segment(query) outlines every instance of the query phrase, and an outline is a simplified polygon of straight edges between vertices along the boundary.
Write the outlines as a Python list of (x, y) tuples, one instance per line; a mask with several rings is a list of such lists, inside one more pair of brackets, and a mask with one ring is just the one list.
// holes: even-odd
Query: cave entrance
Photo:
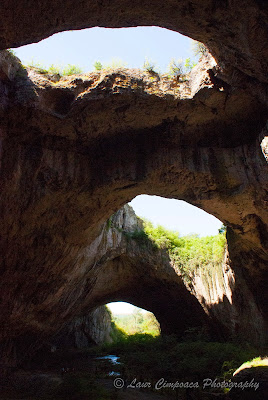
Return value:
[(122, 331), (128, 335), (139, 334), (148, 334), (154, 336), (159, 336), (161, 331), (160, 326), (158, 321), (153, 313), (141, 308), (135, 306), (129, 303), (123, 302), (113, 302), (106, 305), (111, 312), (112, 320), (115, 325), (115, 329)]
[(189, 69), (189, 59), (194, 64), (198, 61), (198, 57), (194, 53), (192, 48), (193, 40), (174, 31), (154, 26), (142, 26), (144, 27), (120, 28), (100, 28), (98, 27), (73, 31), (68, 31), (57, 33), (39, 42), (13, 49), (15, 53), (21, 60), (24, 65), (35, 65), (39, 68), (49, 69), (52, 65), (56, 69), (60, 66), (74, 65), (78, 68), (77, 71), (86, 72), (93, 71), (96, 62), (103, 66), (135, 68), (142, 68), (146, 63), (151, 65), (156, 71), (161, 73), (168, 72), (168, 66), (172, 59), (177, 61), (181, 59), (183, 66), (188, 59), (186, 69)]
[(157, 196), (143, 195), (139, 195), (133, 199), (130, 203), (136, 214), (137, 215), (142, 218), (150, 221), (155, 225), (160, 225), (172, 231), (178, 232), (182, 236), (194, 234), (204, 236), (217, 235), (222, 226), (222, 222), (212, 215), (184, 201), (173, 199), (169, 199)]

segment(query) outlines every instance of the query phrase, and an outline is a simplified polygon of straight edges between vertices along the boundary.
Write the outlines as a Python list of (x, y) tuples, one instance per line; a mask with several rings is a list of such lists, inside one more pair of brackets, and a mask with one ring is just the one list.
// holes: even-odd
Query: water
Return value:
[(118, 361), (119, 359), (119, 357), (115, 355), (106, 355), (108, 356), (97, 357), (94, 359), (101, 360), (106, 360), (110, 361), (113, 365), (118, 365), (122, 364)]
[[(115, 365), (119, 366), (121, 363), (117, 360), (119, 360), (119, 357), (115, 355), (106, 355), (108, 356), (96, 357), (95, 360), (105, 360), (109, 361), (112, 365), (117, 366)], [(108, 376), (116, 377), (120, 376), (120, 372), (116, 371), (110, 371), (108, 374)]]

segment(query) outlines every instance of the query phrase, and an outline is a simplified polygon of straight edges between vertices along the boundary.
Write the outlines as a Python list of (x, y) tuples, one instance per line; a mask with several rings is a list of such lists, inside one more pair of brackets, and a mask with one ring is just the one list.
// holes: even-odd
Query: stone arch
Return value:
[[(104, 75), (93, 74), (87, 79), (80, 78), (54, 86), (51, 81), (28, 71), (29, 77), (21, 76), (18, 63), (1, 53), (1, 185), (2, 193), (1, 214), (2, 218), (0, 250), (3, 257), (1, 261), (1, 339), (8, 342), (23, 332), (49, 331), (49, 324), (56, 320), (57, 310), (62, 310), (62, 320), (66, 319), (81, 288), (79, 284), (89, 263), (88, 246), (96, 246), (104, 221), (124, 204), (138, 194), (144, 193), (182, 199), (211, 213), (228, 225), (229, 254), (235, 269), (241, 271), (263, 315), (267, 313), (266, 285), (267, 281), (267, 167), (260, 145), (263, 136), (267, 136), (267, 97), (264, 84), (267, 80), (267, 36), (265, 28), (267, 13), (262, 2), (249, 1), (241, 8), (241, 2), (220, 5), (205, 1), (191, 7), (192, 2), (155, 2), (152, 13), (152, 4), (143, 2), (142, 7), (125, 0), (119, 13), (91, 2), (73, 14), (74, 7), (60, 7), (60, 2), (53, 3), (53, 14), (51, 7), (39, 8), (40, 4), (47, 6), (46, 0), (33, 6), (30, 14), (23, 12), (28, 8), (25, 1), (13, 7), (10, 1), (1, 2), (2, 25), (0, 42), (2, 48), (38, 40), (60, 30), (81, 28), (100, 24), (108, 26), (132, 26), (139, 23), (147, 25), (155, 24), (179, 31), (207, 44), (220, 65), (208, 57), (191, 76), (189, 83), (182, 85), (180, 96), (157, 85), (152, 93), (145, 75), (131, 75), (126, 71)], [(241, 14), (241, 25), (235, 23)]]
[(28, 13), (29, 4), (26, 0), (14, 4), (7, 0), (3, 0), (0, 9), (2, 17), (1, 27), (0, 48), (4, 49), (18, 46), (38, 41), (55, 33), (66, 30), (80, 29), (98, 26), (115, 28), (137, 26), (159, 26), (179, 32), (207, 44), (214, 56), (218, 59), (263, 82), (267, 82), (267, 64), (264, 60), (268, 59), (268, 43), (266, 27), (267, 19), (267, 7), (264, 1), (238, 1), (230, 3), (226, 1), (222, 2), (212, 2), (208, 0), (197, 2), (186, 0), (178, 2), (173, 0), (168, 0), (164, 3), (158, 0), (138, 2), (133, 3), (129, 0), (120, 0), (108, 4), (84, 0), (78, 4), (73, 0), (68, 0), (64, 8), (60, 0), (53, 2), (53, 8), (47, 0), (38, 3), (31, 4), (31, 9)]

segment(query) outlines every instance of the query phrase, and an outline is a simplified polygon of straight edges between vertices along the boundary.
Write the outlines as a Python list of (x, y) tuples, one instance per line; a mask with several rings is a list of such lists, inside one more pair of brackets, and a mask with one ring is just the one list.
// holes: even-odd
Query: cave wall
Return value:
[(54, 350), (73, 349), (71, 348), (82, 349), (87, 348), (95, 344), (96, 345), (112, 342), (112, 321), (111, 314), (105, 306), (101, 306), (83, 316), (77, 317), (61, 329), (59, 333), (50, 339), (51, 346)]
[[(22, 310), (20, 331), (16, 331), (18, 319), (14, 323), (12, 332), (7, 339), (2, 338), (2, 368), (9, 369), (27, 359), (44, 343), (51, 343), (58, 348), (82, 347), (88, 345), (91, 339), (96, 342), (109, 338), (110, 320), (103, 316), (101, 305), (115, 301), (124, 301), (153, 312), (160, 324), (162, 333), (176, 335), (181, 338), (190, 327), (206, 332), (215, 340), (238, 340), (242, 338), (256, 345), (264, 344), (266, 340), (266, 322), (244, 280), (236, 276), (226, 255), (221, 266), (216, 265), (211, 269), (197, 270), (189, 282), (171, 261), (167, 252), (157, 248), (148, 240), (140, 240), (136, 233), (142, 229), (142, 222), (136, 217), (132, 208), (126, 205), (112, 216), (103, 226), (99, 235), (85, 250), (87, 264), (82, 270), (80, 262), (68, 275), (68, 284), (63, 276), (57, 275), (57, 293), (50, 282), (49, 290), (54, 294), (45, 297), (44, 303), (30, 309), (30, 303), (22, 302), (20, 304)], [(25, 313), (29, 325), (25, 328)], [(45, 310), (46, 314), (44, 320), (40, 319)]]
[(189, 289), (195, 296), (216, 325), (223, 330), (226, 339), (237, 341), (253, 343), (258, 346), (267, 343), (267, 325), (260, 310), (257, 305), (253, 295), (249, 289), (241, 270), (232, 270), (232, 263), (230, 259), (228, 250), (226, 248), (222, 263), (216, 264), (212, 267), (210, 266), (196, 269), (193, 274), (190, 282), (185, 282)]
[[(0, 205), (1, 221), (1, 304), (0, 331), (2, 355), (15, 354), (14, 340), (19, 353), (27, 336), (30, 343), (35, 342), (42, 332), (45, 337), (60, 314), (62, 323), (79, 312), (92, 288), (83, 281), (97, 247), (103, 224), (109, 216), (138, 194), (145, 193), (185, 200), (216, 216), (228, 226), (228, 249), (233, 271), (245, 281), (258, 309), (267, 321), (267, 165), (265, 157), (267, 153), (267, 108), (267, 4), (263, 1), (179, 1), (131, 3), (127, 0), (105, 3), (95, 1), (75, 3), (57, 1), (52, 3), (47, 1), (29, 2), (1, 1), (0, 43), (2, 48), (33, 42), (58, 31), (99, 25), (110, 26), (158, 25), (181, 32), (204, 42), (216, 58), (207, 57), (192, 72), (188, 81), (173, 86), (165, 77), (152, 81), (144, 72), (124, 70), (110, 73), (97, 73), (55, 81), (52, 77), (41, 76), (30, 70), (24, 72), (18, 61), (5, 52), (0, 54), (0, 79), (1, 201)], [(110, 260), (108, 264), (111, 272), (116, 265)], [(121, 269), (125, 265), (124, 256), (120, 261)], [(152, 287), (152, 299), (158, 290)]]
[(238, 71), (259, 81), (267, 83), (268, 70), (267, 66), (268, 52), (268, 39), (267, 35), (268, 15), (268, 8), (266, 0), (237, 0), (231, 1), (205, 0), (201, 2), (197, 0), (168, 0), (164, 2), (158, 0), (140, 1), (121, 0), (101, 2), (97, 0), (83, 0), (78, 3), (73, 0), (56, 0), (52, 3), (48, 0), (33, 1), (23, 0), (18, 3), (16, 0), (2, 0), (0, 7), (1, 18), (0, 33), (0, 49), (15, 47), (41, 40), (57, 32), (98, 26), (115, 28), (137, 26), (158, 26), (173, 30), (181, 33), (206, 44), (216, 59), (224, 64), (234, 72)]

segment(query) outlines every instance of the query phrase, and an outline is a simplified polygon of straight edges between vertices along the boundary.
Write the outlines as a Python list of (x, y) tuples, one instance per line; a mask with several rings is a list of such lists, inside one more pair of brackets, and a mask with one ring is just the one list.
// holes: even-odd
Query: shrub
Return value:
[(143, 246), (149, 243), (149, 237), (147, 233), (143, 230), (136, 230), (132, 232), (127, 232), (123, 231), (123, 234), (129, 239), (133, 239), (137, 241), (142, 247), (143, 244)]
[(61, 74), (64, 76), (77, 75), (82, 73), (83, 72), (81, 68), (75, 65), (69, 64), (67, 66), (62, 69)]
[(156, 66), (155, 63), (150, 60), (146, 58), (145, 62), (144, 60), (143, 68), (146, 72), (151, 73), (156, 73), (156, 69), (155, 71)]
[(126, 68), (128, 64), (119, 59), (114, 58), (114, 60), (113, 58), (109, 64), (105, 64), (102, 68), (104, 70), (112, 70), (120, 68)]
[(81, 68), (75, 65), (69, 64), (66, 66), (58, 66), (53, 64), (49, 67), (47, 68), (43, 66), (40, 62), (36, 62), (32, 60), (32, 61), (26, 66), (36, 70), (37, 73), (42, 74), (47, 74), (64, 76), (68, 76), (80, 74), (83, 72)]
[(26, 67), (28, 67), (34, 69), (37, 73), (42, 74), (48, 74), (48, 69), (45, 68), (44, 65), (39, 62), (36, 62), (32, 60), (31, 62), (26, 65)]
[(225, 233), (220, 234), (213, 236), (200, 237), (197, 235), (189, 235), (180, 237), (178, 232), (173, 232), (168, 230), (161, 226), (154, 227), (151, 222), (145, 221), (144, 224), (144, 231), (147, 236), (158, 248), (167, 250), (171, 259), (175, 266), (180, 270), (182, 274), (188, 274), (198, 268), (210, 267), (214, 265), (222, 262), (226, 241)]
[(184, 68), (187, 74), (188, 73), (197, 65), (197, 63), (193, 61), (189, 58), (186, 58), (184, 65)]
[(109, 345), (105, 350), (120, 356), (120, 360), (124, 365), (126, 373), (130, 379), (136, 376), (153, 381), (163, 377), (170, 382), (173, 380), (184, 381), (195, 381), (207, 378), (215, 379), (216, 378), (223, 379), (242, 363), (257, 354), (257, 350), (252, 347), (240, 345), (232, 343), (206, 342), (198, 340), (193, 342), (186, 341), (178, 342), (174, 335), (168, 336), (160, 336), (154, 337), (150, 335), (140, 334), (127, 336), (120, 341)]
[(195, 56), (199, 56), (200, 57), (208, 52), (208, 50), (206, 46), (202, 43), (198, 41), (193, 40), (192, 43), (191, 48), (192, 46), (192, 50)]
[(114, 323), (117, 329), (123, 330), (124, 334), (131, 335), (138, 333), (142, 333), (149, 334), (154, 336), (159, 335), (160, 331), (160, 327), (158, 322), (153, 314), (149, 312), (142, 312), (139, 310), (131, 314), (114, 315)]
[(168, 67), (169, 74), (172, 76), (179, 76), (184, 74), (184, 68), (183, 61), (184, 60), (180, 59), (176, 61), (175, 59), (171, 59), (171, 60)]
[(101, 62), (100, 61), (96, 61), (94, 64), (94, 67), (96, 71), (101, 71), (103, 68), (103, 66)]

